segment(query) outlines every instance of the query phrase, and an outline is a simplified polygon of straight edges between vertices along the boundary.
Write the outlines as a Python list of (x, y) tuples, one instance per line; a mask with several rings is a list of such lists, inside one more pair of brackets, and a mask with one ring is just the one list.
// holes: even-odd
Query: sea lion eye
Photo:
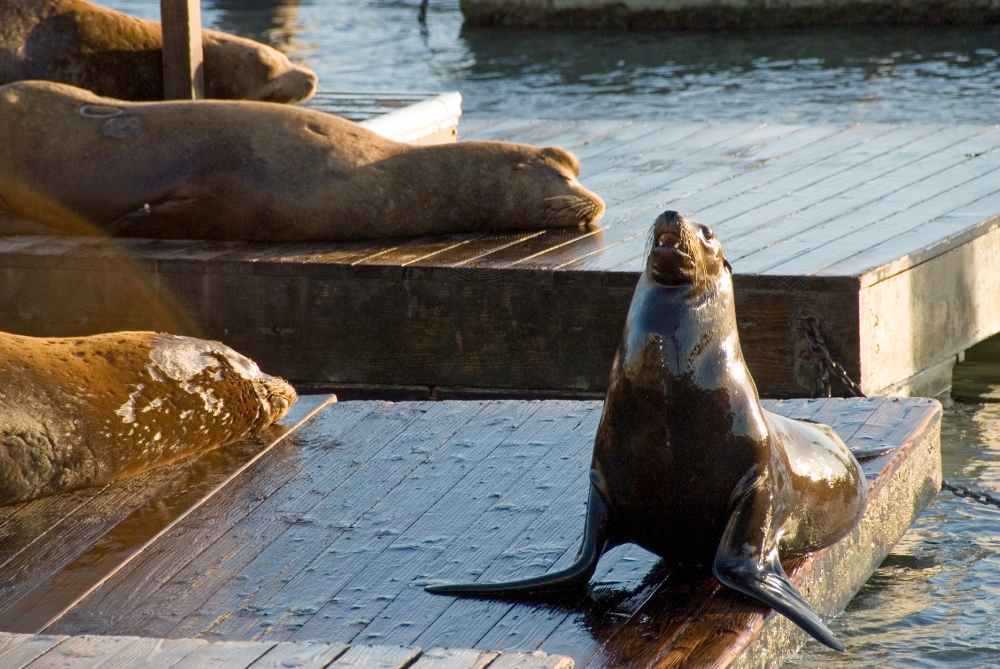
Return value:
[(703, 236), (706, 241), (710, 241), (715, 238), (715, 236), (711, 229), (707, 227), (702, 227)]

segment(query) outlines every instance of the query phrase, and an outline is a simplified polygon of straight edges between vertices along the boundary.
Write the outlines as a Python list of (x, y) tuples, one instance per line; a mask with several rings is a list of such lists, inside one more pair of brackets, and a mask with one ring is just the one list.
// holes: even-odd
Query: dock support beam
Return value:
[(202, 34), (201, 27), (200, 0), (160, 0), (163, 41), (162, 56), (163, 65), (164, 99), (204, 99)]

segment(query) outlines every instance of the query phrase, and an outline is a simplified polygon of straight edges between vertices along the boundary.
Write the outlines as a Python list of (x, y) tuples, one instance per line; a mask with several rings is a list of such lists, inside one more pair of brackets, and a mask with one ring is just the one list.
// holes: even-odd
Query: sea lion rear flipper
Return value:
[(713, 573), (722, 584), (758, 600), (785, 616), (824, 645), (839, 651), (845, 650), (844, 646), (826, 626), (790, 580), (782, 568), (776, 546), (766, 547), (762, 528), (768, 524), (761, 520), (756, 512), (769, 507), (771, 502), (757, 499), (758, 493), (766, 497), (766, 486), (758, 486), (756, 478), (738, 488), (732, 511), (714, 560)]
[(610, 513), (602, 498), (593, 485), (591, 485), (584, 536), (576, 560), (566, 569), (529, 578), (506, 582), (450, 584), (426, 586), (427, 591), (436, 594), (473, 595), (531, 594), (579, 589), (585, 587), (595, 570), (599, 557), (614, 545), (609, 538), (609, 527)]

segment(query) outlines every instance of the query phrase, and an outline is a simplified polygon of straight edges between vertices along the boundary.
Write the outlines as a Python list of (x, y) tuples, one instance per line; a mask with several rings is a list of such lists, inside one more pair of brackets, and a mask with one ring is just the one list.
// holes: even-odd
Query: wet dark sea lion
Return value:
[[(138, 101), (163, 99), (162, 57), (162, 33), (160, 23), (136, 18), (81, 0), (3, 0), (0, 4), (0, 84), (32, 79), (55, 81), (80, 87), (106, 97)], [(294, 64), (280, 51), (255, 41), (211, 30), (203, 30), (205, 96), (209, 98), (258, 100), (291, 103), (308, 99), (315, 92), (317, 77), (310, 69)]]
[(566, 570), (508, 583), (431, 586), (432, 593), (492, 595), (582, 587), (591, 578), (600, 555), (615, 545), (632, 542), (676, 564), (710, 565), (719, 581), (760, 601), (786, 616), (822, 643), (839, 650), (844, 649), (787, 577), (778, 558), (822, 549), (845, 537), (860, 520), (867, 500), (867, 483), (857, 460), (832, 429), (824, 425), (794, 420), (763, 410), (741, 353), (734, 310), (731, 271), (720, 244), (708, 228), (669, 211), (656, 219), (647, 266), (637, 285), (615, 362), (593, 453), (590, 495), (584, 541), (576, 562)]
[(37, 338), (0, 333), (0, 504), (14, 503), (94, 485), (98, 485), (256, 434), (284, 416), (297, 395), (285, 381), (262, 373), (255, 363), (219, 342), (148, 332), (120, 332), (79, 338)]
[(570, 153), (556, 147), (543, 148), (498, 142), (469, 142), (421, 147), (395, 142), (341, 118), (313, 110), (254, 102), (187, 102), (127, 103), (98, 97), (80, 89), (48, 82), (22, 82), (0, 87), (0, 234), (15, 234), (3, 224), (23, 218), (64, 233), (170, 238), (284, 242), (349, 240), (434, 234), (579, 226), (596, 221), (604, 212), (603, 202), (575, 181), (580, 165)]

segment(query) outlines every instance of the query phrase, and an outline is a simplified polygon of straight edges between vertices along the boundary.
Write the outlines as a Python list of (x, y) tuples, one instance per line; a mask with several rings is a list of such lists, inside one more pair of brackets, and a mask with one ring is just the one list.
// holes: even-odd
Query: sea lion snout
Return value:
[(655, 283), (666, 286), (691, 285), (705, 287), (715, 282), (723, 271), (732, 269), (723, 251), (719, 240), (708, 226), (690, 220), (675, 211), (666, 211), (655, 220), (651, 233), (652, 241), (648, 262), (650, 277)]

